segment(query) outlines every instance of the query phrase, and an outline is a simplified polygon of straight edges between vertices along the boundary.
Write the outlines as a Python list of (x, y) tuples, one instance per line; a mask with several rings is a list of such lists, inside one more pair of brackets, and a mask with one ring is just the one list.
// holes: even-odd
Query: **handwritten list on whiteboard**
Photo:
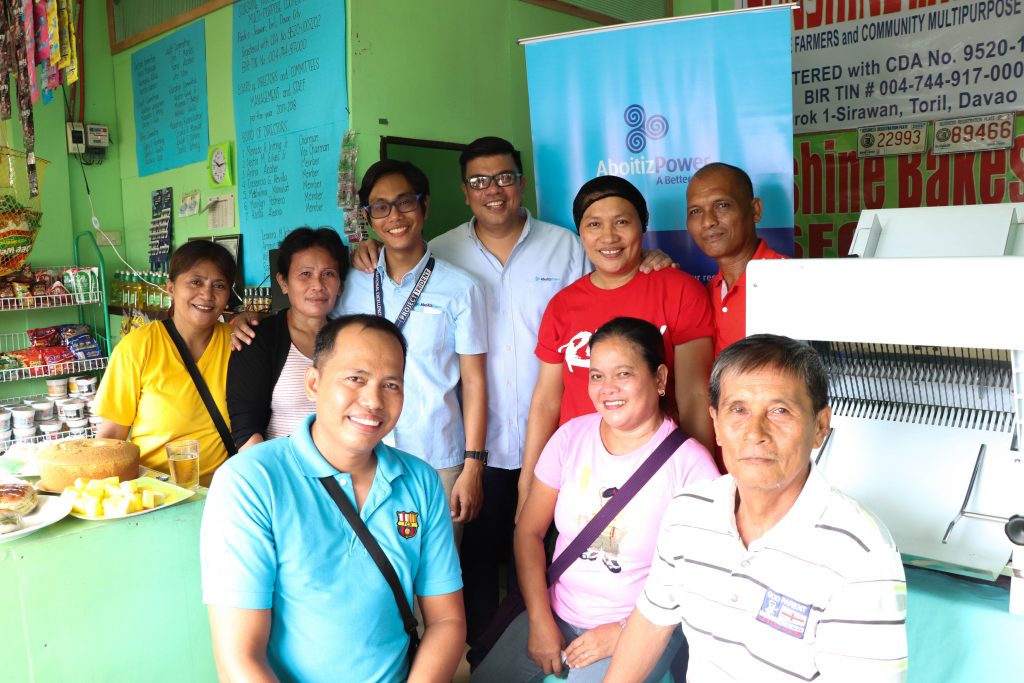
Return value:
[(234, 107), (238, 154), (239, 202), (246, 285), (258, 285), (268, 276), (268, 254), (289, 231), (301, 226), (330, 226), (341, 232), (344, 214), (337, 207), (337, 170), (342, 139), (348, 127), (345, 67), (345, 7), (336, 0), (286, 0), (279, 2), (240, 0), (233, 5), (233, 61)]
[(205, 22), (201, 20), (177, 31), (163, 39), (134, 53), (131, 60), (138, 173), (143, 176), (205, 160), (209, 143), (205, 35)]

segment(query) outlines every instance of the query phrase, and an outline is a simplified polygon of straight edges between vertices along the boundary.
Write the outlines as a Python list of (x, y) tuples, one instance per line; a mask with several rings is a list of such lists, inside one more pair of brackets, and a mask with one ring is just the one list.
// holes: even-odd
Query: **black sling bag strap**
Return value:
[(375, 538), (360, 518), (357, 511), (352, 503), (343, 492), (336, 479), (332, 475), (318, 478), (374, 561), (390, 587), (403, 622), (403, 627), (410, 640), (408, 655), (410, 670), (420, 641), (417, 629), (418, 625), (400, 583), (397, 573)]
[(206, 384), (195, 363), (187, 346), (169, 317), (161, 321), (177, 349), (185, 367), (191, 377), (196, 388), (223, 442), (229, 457), (238, 453), (229, 430)]
[[(546, 573), (548, 587), (554, 585), (562, 575), (601, 534), (630, 501), (660, 469), (672, 455), (689, 437), (682, 429), (676, 427), (654, 450), (622, 486), (595, 515), (552, 562)], [(507, 594), (498, 607), (489, 625), (478, 637), (467, 657), (474, 668), (491, 650), (514, 619), (526, 609), (522, 595), (517, 590)]]

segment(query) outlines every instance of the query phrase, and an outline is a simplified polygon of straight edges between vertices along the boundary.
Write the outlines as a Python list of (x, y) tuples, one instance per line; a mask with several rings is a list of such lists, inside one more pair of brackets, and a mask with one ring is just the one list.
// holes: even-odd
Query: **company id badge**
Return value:
[(395, 435), (393, 430), (387, 434), (382, 440), (384, 444), (392, 448), (397, 448)]

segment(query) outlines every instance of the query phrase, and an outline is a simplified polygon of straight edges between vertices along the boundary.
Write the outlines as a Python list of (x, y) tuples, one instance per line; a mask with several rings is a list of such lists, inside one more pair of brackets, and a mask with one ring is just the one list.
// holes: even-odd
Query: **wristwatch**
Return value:
[(489, 452), (486, 450), (465, 450), (464, 455), (465, 459), (472, 459), (480, 461), (486, 465), (488, 458)]

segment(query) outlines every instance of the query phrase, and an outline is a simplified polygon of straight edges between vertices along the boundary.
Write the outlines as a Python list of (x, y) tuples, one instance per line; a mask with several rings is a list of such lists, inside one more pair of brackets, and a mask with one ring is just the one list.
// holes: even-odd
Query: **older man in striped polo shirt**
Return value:
[(820, 446), (829, 430), (831, 412), (827, 404), (827, 377), (818, 355), (807, 345), (784, 337), (757, 335), (734, 343), (718, 357), (711, 375), (711, 411), (729, 475), (693, 487), (676, 498), (663, 518), (657, 551), (645, 589), (618, 642), (607, 681), (641, 681), (657, 659), (677, 624), (681, 624), (691, 649), (687, 681), (904, 681), (907, 667), (906, 588), (901, 558), (889, 533), (880, 520), (851, 499), (831, 487), (810, 461), (811, 450)]

